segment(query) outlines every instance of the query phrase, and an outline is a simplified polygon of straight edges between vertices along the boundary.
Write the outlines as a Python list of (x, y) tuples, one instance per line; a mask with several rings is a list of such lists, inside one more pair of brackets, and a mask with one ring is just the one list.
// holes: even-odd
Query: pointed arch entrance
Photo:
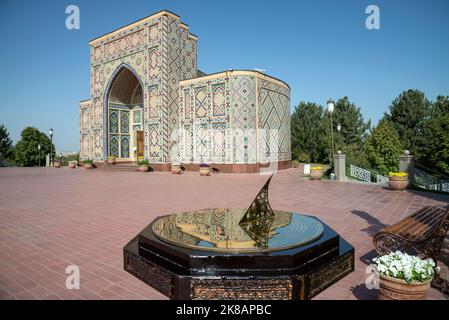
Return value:
[(119, 161), (136, 161), (143, 158), (144, 154), (144, 143), (143, 139), (144, 135), (143, 116), (143, 93), (141, 81), (132, 69), (126, 65), (121, 65), (113, 74), (106, 90), (105, 101), (105, 114), (106, 118), (105, 127), (105, 158), (114, 157)]

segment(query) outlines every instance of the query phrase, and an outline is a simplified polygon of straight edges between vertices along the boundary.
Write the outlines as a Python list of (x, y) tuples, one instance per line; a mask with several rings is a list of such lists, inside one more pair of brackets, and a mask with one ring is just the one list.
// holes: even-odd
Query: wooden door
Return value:
[(144, 153), (144, 148), (143, 141), (144, 137), (143, 132), (142, 130), (138, 130), (137, 133), (137, 156), (138, 160), (143, 159)]

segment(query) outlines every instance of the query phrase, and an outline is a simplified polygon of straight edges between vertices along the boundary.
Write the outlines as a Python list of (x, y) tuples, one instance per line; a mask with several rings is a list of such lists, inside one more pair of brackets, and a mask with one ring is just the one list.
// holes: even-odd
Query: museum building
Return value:
[(290, 104), (290, 87), (283, 81), (257, 71), (243, 70), (230, 70), (207, 75), (197, 69), (197, 36), (190, 33), (188, 25), (184, 24), (177, 15), (164, 10), (90, 41), (91, 52), (90, 99), (80, 102), (80, 161), (91, 159), (98, 165), (106, 164), (109, 158), (114, 157), (117, 163), (131, 163), (146, 158), (154, 170), (170, 170), (170, 164), (181, 164), (188, 170), (197, 168), (199, 163), (207, 163), (224, 172), (259, 172), (262, 168), (274, 163), (278, 169), (290, 168), (291, 163)]

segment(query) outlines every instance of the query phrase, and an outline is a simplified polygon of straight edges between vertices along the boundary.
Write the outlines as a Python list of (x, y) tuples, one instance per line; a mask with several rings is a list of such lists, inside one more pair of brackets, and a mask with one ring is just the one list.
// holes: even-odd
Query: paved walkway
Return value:
[[(220, 174), (201, 178), (197, 173), (189, 172), (179, 176), (166, 173), (110, 172), (100, 170), (37, 168), (0, 168), (0, 299), (165, 299), (165, 297), (125, 272), (122, 265), (122, 247), (157, 216), (181, 211), (213, 207), (247, 207), (267, 177), (256, 174)], [(270, 201), (273, 208), (315, 215), (323, 220), (338, 232), (355, 247), (356, 257), (355, 271), (316, 297), (316, 299), (371, 299), (376, 297), (376, 291), (366, 289), (364, 284), (367, 259), (373, 257), (372, 236), (382, 226), (392, 224), (424, 205), (446, 205), (449, 201), (448, 196), (417, 192), (392, 192), (381, 187), (354, 183), (342, 183), (327, 181), (310, 181), (300, 177), (296, 168), (278, 172), (271, 182)], [(81, 275), (81, 290), (69, 290), (65, 289), (66, 267), (72, 264), (79, 266)], [(430, 299), (441, 299), (446, 298), (431, 288)]]

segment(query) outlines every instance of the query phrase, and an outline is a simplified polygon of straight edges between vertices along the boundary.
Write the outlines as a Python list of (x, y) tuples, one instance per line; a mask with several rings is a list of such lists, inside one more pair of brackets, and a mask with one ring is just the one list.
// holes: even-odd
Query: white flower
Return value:
[(433, 277), (434, 273), (439, 271), (439, 267), (435, 267), (435, 262), (431, 259), (422, 259), (419, 257), (397, 251), (386, 255), (378, 257), (373, 259), (373, 262), (380, 274), (388, 275), (397, 278), (406, 280), (408, 282), (415, 280), (422, 281), (431, 279)]

